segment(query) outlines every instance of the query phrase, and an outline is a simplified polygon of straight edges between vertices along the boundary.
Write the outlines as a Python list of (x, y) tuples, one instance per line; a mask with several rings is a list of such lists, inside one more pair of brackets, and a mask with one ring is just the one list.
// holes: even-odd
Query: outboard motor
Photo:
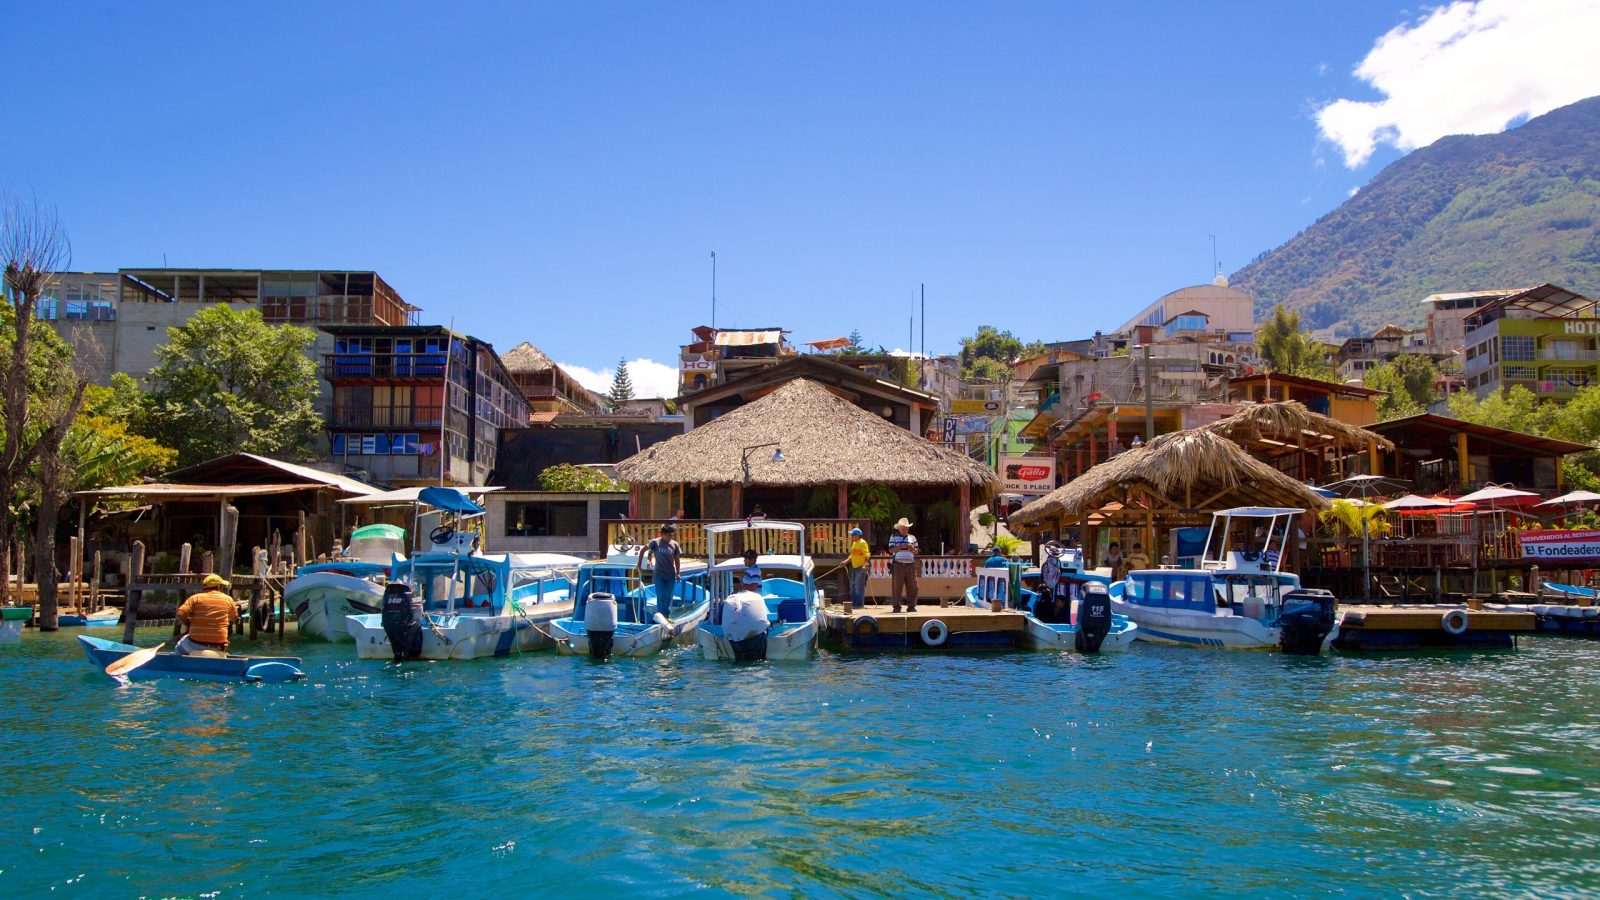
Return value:
[(584, 620), (585, 630), (588, 636), (590, 658), (606, 660), (611, 654), (614, 642), (614, 637), (618, 624), (618, 604), (613, 594), (602, 592), (590, 593), (585, 603)]
[(423, 624), (425, 615), (422, 600), (415, 595), (410, 585), (396, 581), (385, 585), (380, 618), (396, 662), (420, 658), (423, 641)]
[(1280, 648), (1285, 654), (1316, 655), (1321, 652), (1323, 642), (1336, 623), (1334, 596), (1326, 590), (1298, 589), (1284, 595), (1278, 622), (1280, 633)]
[(1104, 640), (1111, 630), (1112, 618), (1110, 599), (1106, 585), (1098, 582), (1088, 582), (1081, 587), (1075, 641), (1076, 650), (1083, 653), (1098, 653)]

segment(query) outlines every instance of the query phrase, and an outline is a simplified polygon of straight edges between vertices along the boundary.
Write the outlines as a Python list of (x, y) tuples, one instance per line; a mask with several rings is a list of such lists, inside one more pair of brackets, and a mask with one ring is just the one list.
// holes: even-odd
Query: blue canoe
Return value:
[[(180, 655), (173, 653), (161, 653), (126, 676), (133, 679), (182, 678), (219, 681), (278, 682), (297, 680), (305, 676), (300, 667), (301, 659), (292, 657), (230, 657), (220, 658)], [(132, 645), (79, 634), (78, 639), (90, 663), (100, 669), (138, 649)]]

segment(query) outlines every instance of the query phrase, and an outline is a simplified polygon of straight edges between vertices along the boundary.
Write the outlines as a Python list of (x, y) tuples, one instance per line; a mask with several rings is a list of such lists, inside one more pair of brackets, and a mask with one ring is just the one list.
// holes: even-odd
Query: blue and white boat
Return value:
[[(654, 584), (643, 584), (635, 552), (619, 552), (602, 561), (584, 563), (577, 571), (576, 598), (572, 614), (551, 621), (549, 629), (559, 653), (604, 658), (611, 656), (641, 657), (656, 654), (667, 646), (692, 642), (711, 605), (705, 585), (706, 565), (698, 562), (683, 562), (674, 596), (663, 604)], [(590, 642), (590, 622), (597, 622), (596, 631), (611, 636), (609, 647), (603, 640)], [(590, 609), (590, 599), (610, 600), (604, 613)]]
[(59, 614), (57, 624), (61, 627), (113, 627), (120, 624), (121, 610), (113, 608), (107, 608), (88, 614)]
[(1328, 591), (1305, 589), (1296, 575), (1281, 571), (1281, 562), (1296, 518), (1306, 511), (1292, 508), (1242, 507), (1215, 513), (1199, 569), (1164, 568), (1136, 570), (1111, 587), (1113, 611), (1131, 618), (1139, 626), (1138, 639), (1152, 642), (1225, 649), (1279, 650), (1297, 654), (1317, 654), (1327, 649), (1339, 632), (1334, 597)]
[[(1026, 625), (1018, 640), (1023, 649), (1063, 651), (1096, 652), (1125, 650), (1137, 637), (1139, 626), (1125, 615), (1112, 613), (1107, 632), (1096, 646), (1088, 633), (1079, 641), (1084, 600), (1090, 599), (1103, 601), (1108, 597), (1110, 570), (1096, 572), (1083, 569), (1081, 550), (1066, 547), (1060, 553), (1062, 576), (1070, 585), (1070, 621), (1066, 623), (1047, 622), (1035, 613), (1035, 605), (1040, 595), (1025, 588), (1018, 589), (1020, 599), (1017, 608), (1026, 615)], [(991, 610), (997, 604), (1008, 605), (1010, 569), (1006, 568), (979, 568), (977, 572), (978, 582), (965, 591), (968, 606)]]
[(721, 614), (724, 600), (736, 591), (735, 579), (746, 568), (742, 556), (734, 555), (718, 564), (714, 555), (719, 537), (743, 534), (745, 547), (761, 547), (765, 539), (762, 532), (777, 532), (772, 543), (796, 549), (793, 553), (759, 553), (756, 563), (762, 573), (761, 592), (768, 609), (766, 660), (791, 660), (808, 658), (816, 647), (820, 623), (819, 610), (823, 603), (822, 593), (815, 587), (813, 559), (807, 554), (805, 525), (799, 523), (768, 520), (749, 520), (706, 525), (711, 612), (697, 630), (697, 639), (706, 660), (734, 660), (738, 658), (723, 629)]
[[(279, 682), (299, 680), (304, 677), (300, 659), (292, 657), (186, 656), (171, 652), (158, 653), (148, 661), (121, 677), (139, 680), (174, 678), (218, 681)], [(100, 670), (140, 649), (132, 645), (80, 634), (78, 639), (88, 661)]]
[(405, 559), (405, 530), (393, 525), (375, 524), (356, 529), (348, 546), (338, 560), (301, 566), (283, 591), (283, 603), (296, 618), (300, 634), (334, 642), (352, 640), (345, 621), (349, 615), (380, 614), (384, 587), (396, 562)]

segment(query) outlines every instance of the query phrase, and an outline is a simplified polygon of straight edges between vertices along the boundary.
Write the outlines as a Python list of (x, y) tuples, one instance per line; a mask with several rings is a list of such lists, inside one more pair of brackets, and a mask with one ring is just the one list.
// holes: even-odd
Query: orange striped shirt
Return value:
[(229, 625), (240, 618), (238, 606), (230, 596), (219, 591), (211, 590), (192, 595), (178, 608), (177, 618), (188, 627), (191, 639), (198, 642), (226, 646), (229, 641)]

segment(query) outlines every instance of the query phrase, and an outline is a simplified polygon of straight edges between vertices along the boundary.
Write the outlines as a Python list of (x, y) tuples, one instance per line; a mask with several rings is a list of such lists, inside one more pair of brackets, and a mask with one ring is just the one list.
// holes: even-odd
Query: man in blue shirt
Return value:
[(917, 538), (909, 534), (911, 523), (903, 516), (895, 525), (895, 533), (890, 536), (887, 549), (891, 559), (891, 592), (892, 612), (899, 613), (903, 596), (908, 611), (916, 611), (918, 603), (918, 581), (917, 576), (919, 548)]
[[(653, 582), (655, 591), (657, 610), (665, 617), (669, 616), (670, 607), (681, 568), (681, 548), (674, 538), (676, 527), (669, 522), (661, 526), (659, 537), (650, 541), (639, 551), (637, 567), (640, 571), (644, 568), (646, 556), (650, 556), (653, 569)], [(645, 621), (641, 614), (639, 622)]]

